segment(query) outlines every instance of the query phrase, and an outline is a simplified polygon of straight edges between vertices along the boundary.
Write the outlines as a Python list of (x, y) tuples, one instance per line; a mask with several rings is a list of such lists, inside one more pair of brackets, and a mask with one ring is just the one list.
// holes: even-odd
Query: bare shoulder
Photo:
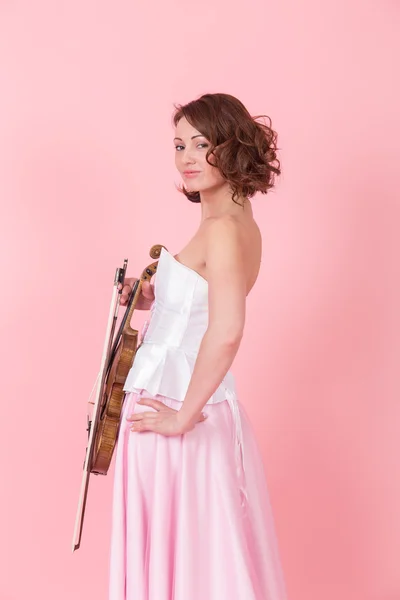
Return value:
[(207, 245), (219, 242), (221, 244), (227, 244), (233, 247), (241, 243), (242, 225), (238, 219), (231, 215), (225, 215), (221, 216), (208, 218), (204, 225), (204, 230), (206, 245)]
[(262, 238), (260, 230), (255, 220), (251, 219), (245, 220), (239, 219), (233, 215), (224, 215), (207, 219), (204, 230), (206, 256), (205, 257), (206, 268), (214, 261), (217, 256), (226, 264), (233, 263), (240, 268), (247, 283), (247, 293), (249, 293), (257, 280), (261, 264), (262, 244)]

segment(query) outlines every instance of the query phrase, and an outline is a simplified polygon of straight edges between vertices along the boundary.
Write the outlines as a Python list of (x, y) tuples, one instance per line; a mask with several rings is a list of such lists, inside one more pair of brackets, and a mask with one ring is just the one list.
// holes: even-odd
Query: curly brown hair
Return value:
[[(271, 120), (268, 116), (269, 126), (255, 120), (267, 115), (252, 117), (244, 105), (238, 99), (231, 95), (222, 93), (206, 94), (184, 105), (174, 104), (175, 111), (172, 120), (175, 127), (179, 121), (183, 117), (209, 140), (211, 145), (206, 154), (206, 159), (209, 164), (218, 168), (223, 177), (229, 182), (233, 192), (232, 200), (237, 203), (236, 199), (240, 197), (253, 197), (257, 191), (266, 194), (274, 185), (275, 176), (281, 173), (281, 166), (276, 154), (277, 133), (271, 128)], [(200, 202), (200, 193), (195, 191), (190, 192), (183, 186), (177, 186), (178, 191), (184, 193), (191, 202)], [(212, 152), (215, 162), (210, 162), (209, 157)]]

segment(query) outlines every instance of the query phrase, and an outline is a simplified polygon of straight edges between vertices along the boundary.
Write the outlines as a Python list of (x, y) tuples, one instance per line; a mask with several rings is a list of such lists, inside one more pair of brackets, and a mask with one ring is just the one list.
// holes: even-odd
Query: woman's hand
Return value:
[[(179, 411), (167, 406), (159, 400), (146, 398), (142, 398), (136, 402), (141, 405), (146, 405), (154, 408), (156, 412), (142, 412), (134, 413), (125, 420), (133, 422), (131, 430), (137, 432), (152, 431), (167, 436), (180, 435), (193, 429), (196, 424), (183, 423), (179, 416)], [(197, 422), (203, 422), (208, 416), (202, 412)]]
[[(141, 310), (149, 310), (155, 298), (154, 289), (154, 285), (147, 281), (142, 281), (142, 287), (141, 292), (137, 301), (135, 308)], [(129, 296), (132, 290), (134, 284), (137, 280), (137, 278), (129, 278), (125, 277), (123, 288), (122, 283), (118, 284), (118, 290), (122, 290), (120, 301), (120, 304), (124, 306), (127, 304)]]

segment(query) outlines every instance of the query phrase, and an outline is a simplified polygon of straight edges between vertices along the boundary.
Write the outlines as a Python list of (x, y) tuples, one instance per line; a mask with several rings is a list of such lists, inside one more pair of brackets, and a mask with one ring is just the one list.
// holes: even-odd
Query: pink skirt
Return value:
[[(150, 407), (138, 405), (139, 394), (130, 392), (125, 395), (115, 461), (110, 558), (109, 600), (287, 600), (285, 586), (262, 458), (248, 417), (242, 404), (238, 402), (242, 429), (244, 456), (243, 478), (246, 494), (245, 501), (241, 493), (235, 451), (235, 423), (227, 401), (205, 405), (203, 410), (209, 417), (186, 434), (170, 437), (152, 432), (132, 432), (126, 417), (135, 412), (156, 410)], [(177, 410), (183, 405), (180, 401), (158, 395), (156, 399)], [(140, 396), (152, 397), (144, 390)]]

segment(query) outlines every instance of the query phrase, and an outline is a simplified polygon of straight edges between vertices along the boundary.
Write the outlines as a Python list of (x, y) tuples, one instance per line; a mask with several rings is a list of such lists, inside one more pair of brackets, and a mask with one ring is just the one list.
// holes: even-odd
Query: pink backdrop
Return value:
[(2, 267), (1, 324), (3, 381), (2, 398), (0, 600), (107, 600), (112, 475), (92, 478), (82, 546), (74, 555), (70, 550), (86, 440), (86, 401), (98, 370), (115, 268), (129, 257), (129, 274), (134, 275), (149, 261), (148, 248), (161, 242), (176, 254), (195, 231), (200, 210), (176, 192), (171, 120), (173, 102), (185, 102), (205, 92), (227, 92), (240, 97), (252, 114), (269, 113), (279, 134), (283, 175), (275, 194), (254, 197), (253, 206), (264, 235), (264, 257), (259, 282), (249, 298), (246, 335), (232, 370), (262, 448), (290, 600), (398, 600), (400, 596), (400, 464), (399, 353), (400, 347), (399, 220), (399, 86), (395, 76), (399, 53), (399, 5), (395, 2), (288, 0), (273, 3), (258, 0), (242, 3), (227, 1), (135, 3), (97, 0), (11, 0), (0, 3), (0, 159)]

